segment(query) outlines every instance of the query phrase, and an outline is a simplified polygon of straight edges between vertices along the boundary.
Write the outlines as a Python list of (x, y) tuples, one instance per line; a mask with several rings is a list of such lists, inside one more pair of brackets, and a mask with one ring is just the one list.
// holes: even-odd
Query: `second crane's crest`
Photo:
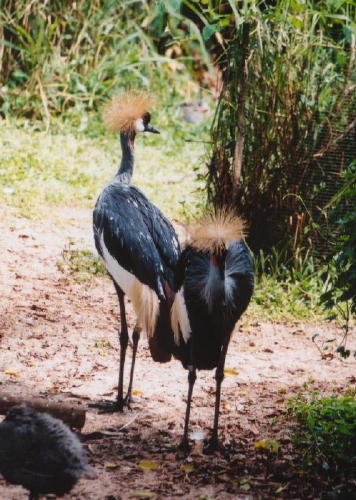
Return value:
[(190, 245), (202, 251), (208, 251), (217, 254), (221, 253), (232, 241), (243, 239), (246, 235), (246, 226), (244, 220), (232, 212), (224, 209), (221, 209), (209, 214), (191, 226), (190, 231), (191, 236)]
[(115, 132), (128, 131), (133, 130), (135, 122), (149, 112), (155, 101), (155, 99), (153, 95), (147, 92), (141, 91), (128, 91), (114, 96), (104, 109), (103, 116), (103, 120), (107, 128)]

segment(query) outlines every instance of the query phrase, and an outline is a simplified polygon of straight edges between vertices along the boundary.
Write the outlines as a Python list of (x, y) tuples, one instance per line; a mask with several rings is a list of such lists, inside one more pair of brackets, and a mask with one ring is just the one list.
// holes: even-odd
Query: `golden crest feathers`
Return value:
[(126, 131), (131, 130), (136, 120), (143, 117), (153, 105), (155, 100), (153, 95), (143, 91), (128, 91), (114, 96), (104, 109), (103, 116), (103, 120), (108, 129), (115, 132)]
[(190, 235), (190, 245), (202, 251), (209, 251), (217, 255), (233, 241), (243, 239), (246, 235), (246, 225), (242, 218), (239, 217), (231, 211), (225, 209), (221, 209), (209, 214), (191, 226), (189, 231)]

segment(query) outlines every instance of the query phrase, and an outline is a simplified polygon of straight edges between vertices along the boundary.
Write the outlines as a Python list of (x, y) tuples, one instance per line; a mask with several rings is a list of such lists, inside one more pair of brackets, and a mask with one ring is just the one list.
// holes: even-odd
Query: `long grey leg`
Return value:
[(120, 311), (120, 316), (121, 328), (119, 333), (120, 353), (119, 378), (118, 384), (117, 403), (117, 411), (123, 411), (124, 402), (123, 393), (123, 389), (124, 367), (125, 363), (126, 353), (128, 342), (128, 331), (127, 327), (125, 306), (124, 297), (124, 293), (116, 283), (114, 283), (117, 294), (118, 295)]
[(126, 353), (128, 342), (128, 334), (126, 318), (124, 298), (124, 293), (118, 285), (114, 281), (115, 290), (116, 290), (119, 302), (121, 327), (119, 331), (120, 355), (119, 377), (117, 397), (116, 401), (106, 400), (96, 403), (89, 404), (90, 407), (98, 408), (104, 413), (109, 413), (117, 411), (123, 411), (124, 402), (123, 395), (123, 386), (124, 368)]
[(218, 449), (218, 429), (219, 417), (221, 394), (221, 388), (224, 377), (224, 368), (226, 356), (230, 339), (230, 335), (225, 341), (222, 348), (219, 358), (218, 364), (215, 375), (216, 383), (215, 411), (214, 416), (214, 422), (212, 434), (211, 438), (209, 442), (209, 449), (214, 450)]
[(132, 393), (133, 381), (135, 364), (136, 356), (138, 345), (140, 339), (140, 335), (142, 328), (138, 325), (136, 323), (133, 333), (132, 337), (133, 345), (132, 360), (131, 364), (130, 377), (128, 389), (127, 394), (124, 401), (128, 406), (132, 400)]
[(189, 426), (190, 415), (193, 390), (196, 379), (196, 368), (194, 359), (193, 344), (193, 340), (189, 338), (190, 358), (190, 364), (188, 368), (188, 392), (186, 410), (185, 416), (183, 436), (180, 444), (180, 448), (184, 450), (188, 450), (189, 448), (188, 432)]
[(191, 406), (192, 396), (194, 384), (196, 380), (196, 367), (189, 367), (188, 376), (188, 384), (189, 384), (187, 401), (185, 417), (183, 436), (180, 444), (180, 448), (184, 449), (188, 449), (189, 447), (188, 432)]

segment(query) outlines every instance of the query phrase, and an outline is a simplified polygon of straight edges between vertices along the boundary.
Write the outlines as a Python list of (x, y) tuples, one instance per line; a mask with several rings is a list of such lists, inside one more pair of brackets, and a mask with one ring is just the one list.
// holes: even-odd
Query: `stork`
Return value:
[(236, 323), (249, 304), (253, 292), (254, 278), (252, 257), (243, 239), (244, 233), (243, 223), (239, 218), (225, 210), (220, 210), (197, 223), (191, 230), (191, 240), (183, 252), (181, 259), (181, 285), (172, 307), (171, 318), (175, 341), (173, 353), (188, 371), (188, 394), (183, 435), (181, 446), (186, 449), (189, 447), (188, 430), (193, 389), (196, 378), (196, 370), (210, 370), (215, 368), (216, 390), (214, 423), (209, 448), (213, 450), (218, 447), (218, 427), (221, 391), (221, 387), (224, 376), (224, 364), (232, 332)]
[[(148, 110), (152, 103), (152, 98), (149, 94), (130, 92), (120, 96), (114, 97), (104, 113), (104, 120), (110, 129), (120, 134), (122, 157), (118, 171), (112, 180), (101, 193), (96, 203), (93, 215), (94, 236), (96, 248), (114, 284), (119, 303), (121, 328), (119, 332), (120, 354), (119, 376), (117, 398), (115, 402), (104, 402), (97, 405), (105, 411), (122, 411), (124, 404), (129, 405), (131, 397), (136, 354), (141, 330), (147, 331), (151, 355), (155, 361), (166, 362), (171, 359), (171, 344), (173, 340), (173, 333), (170, 326), (170, 310), (177, 289), (175, 271), (181, 253), (177, 236), (172, 225), (156, 206), (152, 204), (138, 188), (131, 184), (134, 164), (134, 147), (136, 134), (140, 132), (160, 133), (150, 124), (150, 115)], [(123, 397), (124, 366), (128, 341), (128, 331), (124, 299), (125, 295), (131, 300), (137, 319), (132, 336), (133, 349), (129, 383), (126, 398)]]
[(36, 500), (40, 494), (52, 493), (61, 496), (70, 491), (80, 477), (86, 477), (95, 478), (95, 471), (88, 465), (85, 453), (78, 438), (63, 422), (45, 413), (40, 413), (23, 404), (11, 409), (0, 425), (0, 472), (8, 482), (21, 485), (29, 491), (29, 500)]

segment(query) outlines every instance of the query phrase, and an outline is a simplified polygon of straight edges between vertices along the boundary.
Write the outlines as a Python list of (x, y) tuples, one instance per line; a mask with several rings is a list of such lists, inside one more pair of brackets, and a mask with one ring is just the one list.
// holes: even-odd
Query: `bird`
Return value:
[(211, 437), (207, 444), (206, 449), (215, 450), (221, 446), (218, 440), (218, 428), (222, 382), (224, 377), (225, 360), (232, 333), (236, 323), (248, 306), (253, 292), (254, 284), (254, 273), (252, 256), (244, 240), (245, 230), (243, 220), (227, 209), (215, 209), (190, 227), (191, 239), (182, 251), (177, 279), (179, 288), (171, 310), (171, 322), (174, 335), (174, 347), (172, 353), (188, 371), (188, 393), (183, 435), (180, 445), (182, 449), (189, 449), (188, 430), (193, 389), (197, 370), (215, 370), (216, 388), (214, 421)]
[(180, 105), (181, 110), (181, 114), (182, 120), (192, 124), (198, 124), (202, 122), (206, 117), (207, 112), (208, 113), (209, 109), (207, 105), (203, 100), (198, 102), (185, 102)]
[(20, 484), (29, 491), (29, 500), (36, 500), (40, 494), (54, 493), (59, 497), (70, 491), (80, 477), (95, 477), (95, 470), (88, 465), (86, 455), (78, 438), (63, 422), (45, 413), (38, 412), (25, 404), (21, 404), (11, 408), (0, 425), (0, 472), (9, 483)]
[[(142, 330), (147, 332), (150, 351), (154, 361), (167, 362), (171, 359), (171, 345), (173, 341), (170, 319), (170, 311), (176, 292), (176, 269), (181, 253), (179, 241), (172, 224), (154, 204), (150, 202), (143, 192), (131, 183), (134, 164), (134, 147), (136, 135), (143, 132), (160, 133), (150, 122), (151, 116), (149, 110), (153, 102), (152, 95), (142, 92), (128, 91), (112, 98), (104, 112), (104, 121), (110, 130), (119, 133), (122, 152), (122, 156), (119, 168), (115, 176), (103, 190), (99, 196), (93, 212), (93, 227), (96, 249), (113, 281), (119, 303), (121, 325), (119, 332), (120, 356), (118, 389), (116, 401), (104, 401), (95, 405), (107, 412), (122, 411), (125, 405), (130, 405), (137, 348)], [(128, 331), (125, 306), (125, 295), (131, 300), (137, 319), (132, 336), (133, 349), (129, 383), (126, 397), (123, 396), (123, 384), (124, 368), (128, 338)]]

